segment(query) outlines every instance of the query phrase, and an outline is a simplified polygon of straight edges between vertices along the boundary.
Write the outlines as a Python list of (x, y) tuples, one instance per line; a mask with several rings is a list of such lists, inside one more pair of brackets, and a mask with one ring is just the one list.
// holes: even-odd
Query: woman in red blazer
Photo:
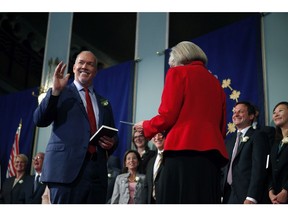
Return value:
[(184, 41), (173, 47), (170, 55), (169, 62), (170, 68), (167, 73), (160, 106), (158, 110), (158, 115), (149, 120), (141, 121), (134, 125), (134, 129), (143, 133), (146, 138), (150, 139), (156, 134), (163, 131), (168, 132), (164, 148), (164, 157), (162, 173), (161, 177), (163, 189), (162, 193), (159, 197), (159, 203), (167, 204), (194, 203), (220, 203), (221, 199), (220, 184), (220, 170), (222, 166), (226, 164), (228, 157), (224, 143), (226, 124), (226, 97), (219, 81), (214, 75), (209, 72), (205, 66), (208, 60), (202, 49), (192, 42)]

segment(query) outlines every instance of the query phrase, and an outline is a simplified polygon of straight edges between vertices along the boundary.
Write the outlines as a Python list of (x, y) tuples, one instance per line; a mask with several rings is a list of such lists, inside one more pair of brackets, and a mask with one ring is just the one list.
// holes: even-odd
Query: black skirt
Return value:
[(194, 151), (165, 151), (163, 161), (163, 167), (159, 179), (161, 186), (158, 203), (165, 204), (221, 204), (221, 192), (220, 185), (221, 173), (219, 161), (215, 158), (219, 157), (219, 153), (215, 151), (200, 152)]

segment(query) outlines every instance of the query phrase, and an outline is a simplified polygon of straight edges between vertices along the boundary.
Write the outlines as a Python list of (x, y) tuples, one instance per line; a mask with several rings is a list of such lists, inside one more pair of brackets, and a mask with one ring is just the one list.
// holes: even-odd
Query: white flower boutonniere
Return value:
[(21, 178), (21, 180), (19, 180), (19, 184), (22, 184), (24, 182)]
[(243, 136), (241, 142), (246, 142), (250, 139), (249, 138), (248, 136), (244, 136), (244, 138)]
[(108, 173), (108, 178), (111, 178), (112, 177), (111, 173)]
[(141, 179), (137, 176), (135, 178), (136, 183), (137, 182)]
[(102, 106), (107, 106), (109, 104), (108, 100), (102, 100), (101, 103)]
[(281, 142), (283, 143), (281, 144), (288, 144), (288, 136), (286, 137), (284, 137)]

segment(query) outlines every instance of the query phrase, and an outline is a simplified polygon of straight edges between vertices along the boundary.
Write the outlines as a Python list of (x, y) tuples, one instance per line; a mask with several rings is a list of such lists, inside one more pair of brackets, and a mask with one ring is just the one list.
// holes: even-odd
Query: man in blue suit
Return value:
[(104, 136), (96, 140), (89, 141), (93, 133), (87, 113), (87, 102), (89, 108), (89, 99), (86, 100), (88, 93), (91, 99), (94, 115), (94, 123), (96, 119), (96, 127), (99, 128), (103, 125), (114, 127), (114, 119), (111, 106), (108, 100), (97, 94), (93, 88), (93, 80), (97, 73), (97, 60), (94, 54), (89, 51), (82, 51), (77, 57), (73, 66), (74, 80), (73, 84), (67, 85), (70, 74), (63, 75), (67, 65), (60, 61), (54, 72), (52, 88), (49, 89), (46, 96), (38, 107), (34, 113), (34, 122), (39, 127), (46, 127), (53, 123), (51, 136), (47, 145), (41, 178), (41, 181), (47, 184), (50, 190), (51, 203), (82, 204), (87, 203), (104, 204), (106, 200), (107, 186), (107, 159), (113, 152), (117, 146), (118, 140), (117, 136), (112, 137)]

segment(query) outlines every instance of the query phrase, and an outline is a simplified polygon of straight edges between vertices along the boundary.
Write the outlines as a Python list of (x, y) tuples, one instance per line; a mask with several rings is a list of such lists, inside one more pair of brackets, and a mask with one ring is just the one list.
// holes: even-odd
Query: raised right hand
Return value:
[(68, 73), (67, 73), (64, 78), (64, 72), (67, 66), (67, 65), (62, 62), (64, 61), (61, 61), (57, 66), (55, 69), (53, 76), (52, 93), (53, 96), (58, 96), (64, 88), (67, 85), (70, 74)]

